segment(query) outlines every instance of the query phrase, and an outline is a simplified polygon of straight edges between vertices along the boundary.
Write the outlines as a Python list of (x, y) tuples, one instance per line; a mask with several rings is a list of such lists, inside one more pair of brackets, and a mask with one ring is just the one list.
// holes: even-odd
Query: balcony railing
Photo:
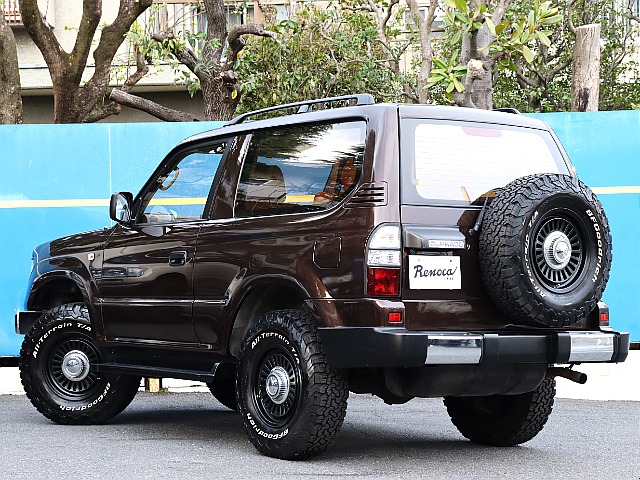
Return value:
[(10, 25), (22, 25), (22, 21), (20, 12), (19, 7), (19, 0), (4, 0), (3, 3), (2, 8), (5, 20)]

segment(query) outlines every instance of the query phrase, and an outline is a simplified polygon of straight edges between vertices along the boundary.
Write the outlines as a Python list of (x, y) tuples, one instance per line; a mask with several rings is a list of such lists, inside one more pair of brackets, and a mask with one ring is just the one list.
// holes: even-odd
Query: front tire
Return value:
[(102, 353), (93, 340), (91, 324), (87, 307), (80, 304), (69, 304), (56, 307), (42, 315), (25, 337), (20, 352), (20, 374), (23, 387), (27, 396), (38, 411), (51, 420), (60, 424), (93, 424), (105, 422), (117, 415), (133, 400), (140, 384), (140, 377), (113, 374), (99, 375), (95, 370), (95, 366), (102, 361)]
[(281, 459), (295, 459), (308, 458), (318, 454), (327, 448), (339, 430), (346, 414), (348, 390), (342, 377), (328, 366), (312, 316), (300, 310), (280, 310), (268, 313), (256, 322), (248, 332), (242, 346), (238, 380), (239, 396), (239, 407), (249, 439), (262, 454)]
[(444, 402), (452, 422), (463, 436), (477, 444), (492, 446), (514, 446), (528, 441), (535, 437), (543, 428), (551, 413), (555, 395), (555, 379), (547, 378), (534, 391), (518, 395), (497, 395), (481, 397), (445, 397)]

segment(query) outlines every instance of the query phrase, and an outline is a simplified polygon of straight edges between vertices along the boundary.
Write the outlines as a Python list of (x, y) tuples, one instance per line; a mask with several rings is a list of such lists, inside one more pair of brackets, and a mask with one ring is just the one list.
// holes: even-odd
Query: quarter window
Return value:
[(236, 195), (235, 216), (242, 217), (320, 211), (330, 208), (340, 202), (357, 186), (361, 173), (365, 138), (366, 124), (362, 121), (331, 124), (298, 126), (275, 130), (261, 131), (253, 134), (249, 144)]

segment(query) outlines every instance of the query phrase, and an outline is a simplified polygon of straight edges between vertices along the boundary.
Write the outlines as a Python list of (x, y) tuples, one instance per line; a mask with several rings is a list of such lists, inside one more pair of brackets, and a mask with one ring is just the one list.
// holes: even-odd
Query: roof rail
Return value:
[(521, 113), (520, 111), (515, 108), (509, 107), (503, 107), (499, 108), (494, 108), (493, 111), (500, 112), (515, 114), (520, 115)]
[(372, 95), (368, 94), (353, 94), (342, 96), (318, 99), (292, 103), (270, 107), (242, 114), (234, 118), (226, 124), (229, 125), (234, 125), (242, 123), (249, 118), (258, 115), (274, 111), (284, 110), (295, 107), (299, 107), (297, 114), (298, 113), (306, 113), (311, 111), (311, 106), (317, 104), (330, 103), (349, 100), (356, 100), (356, 105), (371, 105), (376, 103)]

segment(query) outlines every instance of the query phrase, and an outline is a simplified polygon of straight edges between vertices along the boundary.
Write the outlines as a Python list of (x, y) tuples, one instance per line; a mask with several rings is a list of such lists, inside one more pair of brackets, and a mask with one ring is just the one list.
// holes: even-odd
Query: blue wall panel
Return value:
[[(0, 355), (18, 355), (21, 337), (14, 333), (13, 318), (16, 310), (22, 309), (31, 265), (31, 254), (34, 247), (46, 241), (75, 233), (110, 226), (107, 204), (113, 191), (130, 191), (136, 193), (167, 152), (180, 141), (188, 136), (221, 125), (215, 122), (199, 123), (182, 123), (62, 125), (0, 125), (0, 164), (4, 170), (0, 178), (0, 250), (5, 258), (0, 279)], [(56, 206), (56, 201), (68, 204), (70, 200), (79, 200), (84, 206), (64, 207)], [(46, 200), (46, 206), (29, 207), (27, 201)], [(20, 201), (19, 207), (12, 207), (9, 201)]]
[[(31, 251), (36, 245), (54, 238), (109, 225), (107, 204), (110, 194), (115, 191), (137, 191), (169, 150), (181, 140), (192, 134), (214, 128), (220, 123), (179, 123), (0, 126), (0, 163), (4, 170), (0, 178), (0, 248), (5, 260), (0, 278), (0, 355), (18, 355), (21, 338), (13, 332), (13, 317), (16, 310), (22, 308), (31, 264)], [(584, 182), (593, 187), (640, 186), (640, 112), (598, 112), (594, 113), (565, 113), (534, 115), (553, 126)], [(615, 329), (631, 331), (633, 341), (640, 341), (640, 318), (635, 304), (640, 295), (640, 285), (634, 273), (640, 265), (640, 257), (633, 241), (640, 237), (640, 189), (637, 193), (609, 193), (599, 195), (609, 218), (614, 238), (614, 260), (611, 278), (604, 297), (611, 307), (612, 323)], [(54, 206), (56, 201), (79, 200), (83, 206)], [(45, 206), (25, 206), (24, 201), (47, 200)], [(18, 208), (7, 202), (14, 200), (23, 202)]]
[[(633, 342), (640, 342), (640, 315), (637, 303), (640, 299), (640, 284), (637, 273), (640, 263), (640, 252), (636, 243), (640, 236), (640, 111), (613, 111), (612, 112), (558, 113), (532, 115), (547, 122), (555, 131), (570, 157), (581, 179), (596, 191), (608, 217), (613, 238), (613, 261), (611, 275), (604, 297), (611, 309), (611, 324), (618, 330), (631, 332)], [(635, 193), (617, 193), (607, 187), (636, 187), (627, 190)]]

